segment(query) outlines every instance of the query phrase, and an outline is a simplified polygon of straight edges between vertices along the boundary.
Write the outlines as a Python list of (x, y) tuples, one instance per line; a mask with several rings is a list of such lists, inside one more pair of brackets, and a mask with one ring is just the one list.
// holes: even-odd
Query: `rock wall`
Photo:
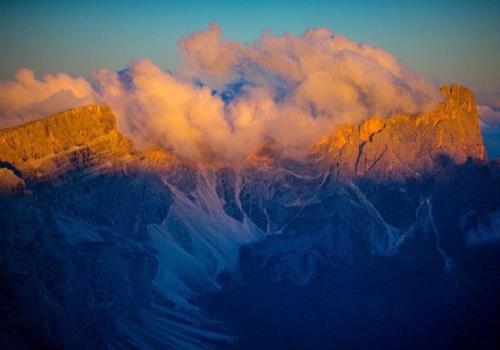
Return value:
[(420, 175), (438, 168), (447, 162), (461, 164), (469, 157), (485, 160), (487, 158), (481, 135), (476, 105), (473, 93), (467, 88), (455, 85), (442, 87), (443, 100), (431, 111), (414, 116), (405, 114), (395, 115), (389, 118), (372, 117), (359, 125), (342, 125), (313, 145), (311, 152), (313, 157), (333, 168), (337, 175), (343, 178), (358, 177), (366, 177), (380, 180), (395, 179), (399, 180)]

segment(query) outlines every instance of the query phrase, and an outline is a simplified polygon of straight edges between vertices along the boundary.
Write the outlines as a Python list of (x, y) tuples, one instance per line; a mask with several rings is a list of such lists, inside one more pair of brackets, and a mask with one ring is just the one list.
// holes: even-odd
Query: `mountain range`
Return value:
[(111, 108), (105, 105), (88, 105), (0, 131), (0, 324), (0, 344), (3, 349), (33, 348), (38, 349), (228, 349), (303, 349), (498, 348), (500, 273), (500, 161), (486, 159), (473, 92), (464, 87), (452, 85), (441, 88), (442, 101), (430, 110), (417, 115), (397, 114), (384, 118), (375, 116), (355, 125), (339, 125), (311, 145), (300, 158), (289, 154), (271, 140), (239, 161), (186, 159), (157, 144), (139, 148), (119, 131)]

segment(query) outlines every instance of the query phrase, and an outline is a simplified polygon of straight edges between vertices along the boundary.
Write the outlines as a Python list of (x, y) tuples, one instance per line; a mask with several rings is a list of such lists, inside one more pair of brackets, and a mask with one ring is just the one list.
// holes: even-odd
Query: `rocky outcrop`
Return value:
[(25, 184), (23, 180), (14, 174), (13, 170), (2, 168), (0, 168), (0, 196), (17, 195), (22, 194), (25, 188)]
[(433, 170), (448, 162), (461, 164), (469, 157), (479, 159), (486, 159), (486, 154), (481, 135), (476, 105), (473, 93), (467, 88), (455, 85), (442, 87), (443, 101), (432, 110), (415, 116), (404, 114), (395, 115), (389, 118), (369, 118), (359, 125), (342, 125), (313, 145), (311, 151), (312, 157), (329, 166), (340, 178), (364, 177), (381, 180), (414, 177)]
[(84, 168), (89, 171), (94, 167), (110, 165), (108, 161), (122, 157), (132, 151), (131, 143), (124, 138), (116, 129), (116, 120), (109, 107), (104, 105), (89, 105), (59, 113), (43, 119), (21, 125), (17, 127), (0, 130), (0, 164), (17, 169), (24, 179), (31, 181), (40, 181), (52, 179), (65, 173)]

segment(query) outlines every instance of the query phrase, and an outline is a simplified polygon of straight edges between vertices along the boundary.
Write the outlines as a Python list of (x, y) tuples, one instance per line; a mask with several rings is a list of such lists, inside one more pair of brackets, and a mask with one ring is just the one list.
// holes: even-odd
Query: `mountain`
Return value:
[[(139, 348), (143, 349), (254, 348), (330, 348), (344, 343), (344, 348), (458, 347), (459, 341), (471, 348), (481, 340), (485, 346), (495, 348), (499, 283), (500, 174), (498, 161), (487, 161), (481, 136), (473, 93), (466, 88), (453, 85), (442, 88), (443, 101), (431, 110), (415, 116), (401, 114), (385, 118), (370, 118), (358, 125), (340, 125), (311, 146), (304, 158), (293, 158), (271, 142), (236, 163), (195, 161), (183, 158), (157, 145), (139, 151), (119, 131), (109, 106), (88, 105), (0, 132), (0, 194), (1, 348)], [(479, 316), (483, 320), (481, 328), (473, 323)]]
[(72, 171), (80, 167), (86, 170), (95, 166), (103, 166), (105, 162), (122, 156), (131, 152), (133, 146), (116, 130), (116, 120), (109, 107), (105, 106), (90, 105), (60, 113), (41, 120), (34, 121), (18, 127), (0, 130), (0, 151), (2, 162), (7, 163), (16, 168), (26, 180), (35, 182), (53, 179)]
[(486, 160), (486, 153), (483, 144), (479, 124), (476, 104), (473, 94), (469, 89), (452, 84), (441, 89), (444, 100), (430, 111), (416, 116), (401, 114), (386, 118), (369, 118), (359, 125), (344, 125), (336, 128), (334, 132), (324, 137), (312, 147), (316, 157), (336, 168), (339, 175), (348, 178), (355, 176), (360, 176), (378, 180), (398, 179), (402, 180), (436, 169), (436, 161), (444, 157), (459, 165), (470, 157), (482, 160)]
[(3, 315), (17, 314), (22, 316), (2, 318), (4, 347), (77, 348), (144, 346), (176, 348), (201, 347), (201, 339), (224, 339), (228, 337), (211, 331), (210, 321), (204, 322), (198, 310), (186, 301), (195, 291), (215, 288), (214, 275), (231, 261), (235, 261), (239, 245), (255, 235), (251, 228), (232, 222), (217, 205), (215, 190), (207, 182), (213, 183), (212, 174), (205, 173), (166, 151), (158, 149), (136, 152), (117, 130), (115, 118), (107, 106), (85, 106), (18, 127), (1, 131), (2, 196), (1, 200), (2, 261)]

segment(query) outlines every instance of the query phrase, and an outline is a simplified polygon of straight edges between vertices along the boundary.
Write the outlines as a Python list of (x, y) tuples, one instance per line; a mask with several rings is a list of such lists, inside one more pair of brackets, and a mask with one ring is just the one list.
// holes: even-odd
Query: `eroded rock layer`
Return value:
[(17, 169), (25, 179), (40, 181), (51, 179), (76, 169), (84, 169), (88, 170), (95, 166), (105, 166), (107, 161), (123, 156), (132, 151), (132, 145), (116, 130), (116, 120), (109, 107), (104, 105), (89, 105), (53, 115), (49, 117), (12, 128), (0, 130), (0, 162)]

